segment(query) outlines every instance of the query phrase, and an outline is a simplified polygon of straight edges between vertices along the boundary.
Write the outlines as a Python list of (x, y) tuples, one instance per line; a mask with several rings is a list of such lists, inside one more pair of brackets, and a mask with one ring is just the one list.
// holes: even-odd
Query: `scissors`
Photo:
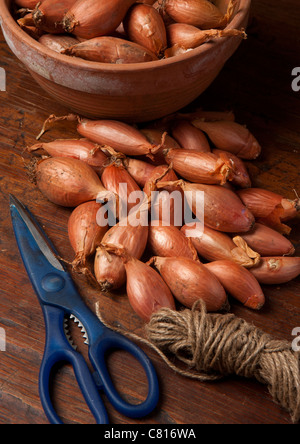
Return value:
[[(80, 296), (70, 275), (60, 260), (54, 246), (30, 211), (14, 196), (10, 194), (10, 210), (15, 235), (21, 256), (33, 287), (37, 295), (42, 308), (45, 322), (46, 334), (45, 348), (39, 376), (39, 392), (42, 405), (48, 420), (54, 424), (63, 424), (54, 408), (51, 400), (50, 391), (51, 372), (58, 363), (69, 362), (73, 367), (77, 382), (88, 406), (98, 424), (109, 424), (108, 415), (100, 395), (100, 391), (104, 392), (111, 404), (122, 414), (131, 418), (140, 418), (149, 414), (156, 407), (159, 397), (158, 381), (154, 367), (145, 353), (126, 337), (107, 328), (85, 304)], [(142, 365), (148, 380), (148, 394), (146, 399), (138, 405), (131, 404), (125, 401), (120, 395), (113, 384), (105, 362), (105, 354), (112, 349), (121, 349), (132, 354)], [(89, 350), (88, 355), (94, 370), (92, 375), (83, 356), (72, 347), (65, 334), (64, 326), (65, 318), (71, 316), (75, 317), (84, 327), (86, 331)]]

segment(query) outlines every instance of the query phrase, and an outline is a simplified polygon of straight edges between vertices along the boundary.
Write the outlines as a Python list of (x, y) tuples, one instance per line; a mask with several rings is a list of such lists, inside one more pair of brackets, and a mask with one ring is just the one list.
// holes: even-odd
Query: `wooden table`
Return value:
[[(0, 423), (47, 423), (38, 395), (38, 375), (44, 347), (44, 324), (41, 310), (22, 264), (13, 234), (8, 205), (9, 193), (13, 193), (32, 209), (64, 258), (71, 260), (74, 255), (68, 243), (66, 225), (71, 210), (57, 207), (47, 201), (29, 179), (25, 165), (29, 160), (23, 149), (34, 142), (44, 120), (50, 113), (64, 115), (68, 110), (57, 104), (40, 89), (7, 47), (1, 34), (0, 39), (0, 66), (5, 69), (7, 77), (7, 92), (0, 92), (0, 222), (1, 226), (0, 249), (0, 327), (6, 335), (6, 351), (0, 351)], [(263, 146), (263, 155), (250, 166), (254, 184), (294, 198), (294, 188), (300, 193), (299, 163), (300, 137), (300, 93), (292, 90), (292, 69), (299, 64), (299, 32), (300, 14), (296, 0), (277, 2), (270, 0), (254, 0), (248, 32), (249, 36), (226, 66), (219, 77), (195, 105), (214, 110), (233, 109), (240, 123), (247, 124)], [(200, 383), (177, 375), (168, 368), (157, 354), (146, 346), (142, 346), (153, 361), (159, 377), (161, 393), (160, 402), (154, 413), (142, 420), (128, 420), (114, 410), (104, 398), (112, 423), (127, 424), (261, 424), (291, 424), (290, 416), (273, 402), (265, 387), (256, 382), (232, 377), (216, 383)], [(279, 338), (293, 341), (292, 330), (300, 325), (300, 278), (282, 286), (265, 286), (266, 306), (259, 312), (253, 312), (232, 301), (232, 312)], [(81, 276), (74, 277), (87, 304), (94, 310), (96, 302), (107, 321), (118, 323), (136, 334), (143, 335), (143, 324), (133, 312), (123, 294), (105, 295), (88, 286)], [(64, 421), (74, 423), (89, 423), (93, 420), (77, 388), (72, 371), (69, 367), (62, 367), (55, 380), (53, 400)], [(147, 389), (143, 374), (131, 358), (115, 352), (108, 360), (114, 375), (119, 375), (117, 386), (131, 401), (142, 399)], [(300, 226), (293, 222), (291, 238), (296, 248), (296, 255), (300, 254)], [(62, 127), (56, 127), (44, 140), (61, 137)], [(75, 135), (71, 126), (65, 130), (65, 137)]]

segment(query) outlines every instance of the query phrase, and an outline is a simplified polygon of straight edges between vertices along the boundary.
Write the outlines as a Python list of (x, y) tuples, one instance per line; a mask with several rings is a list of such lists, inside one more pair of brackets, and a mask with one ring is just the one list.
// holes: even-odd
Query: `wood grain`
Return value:
[[(47, 201), (30, 181), (25, 166), (29, 160), (24, 151), (27, 145), (33, 144), (44, 120), (51, 113), (62, 115), (69, 111), (57, 104), (41, 90), (10, 51), (0, 35), (0, 67), (5, 68), (7, 76), (7, 92), (0, 92), (0, 255), (0, 327), (6, 329), (6, 352), (0, 352), (0, 423), (22, 424), (26, 423), (43, 424), (47, 423), (38, 395), (38, 375), (44, 347), (44, 326), (42, 312), (22, 264), (13, 235), (8, 206), (9, 193), (13, 193), (31, 208), (53, 240), (61, 255), (70, 261), (74, 255), (68, 243), (66, 226), (70, 210), (58, 207)], [(212, 110), (233, 109), (239, 123), (246, 124), (263, 146), (263, 154), (256, 162), (248, 162), (254, 185), (272, 190), (293, 198), (295, 189), (300, 193), (299, 161), (300, 139), (300, 94), (291, 90), (292, 69), (298, 65), (299, 43), (298, 33), (300, 14), (296, 0), (288, 0), (282, 3), (269, 0), (254, 0), (247, 39), (227, 64), (214, 84), (187, 109), (201, 106)], [(216, 383), (201, 383), (183, 378), (170, 371), (153, 350), (142, 346), (152, 360), (159, 376), (161, 395), (159, 405), (151, 415), (141, 420), (130, 420), (117, 413), (104, 398), (112, 424), (291, 424), (290, 416), (273, 402), (265, 387), (254, 381), (237, 378), (227, 378)], [(300, 327), (300, 278), (282, 286), (265, 286), (266, 306), (259, 312), (253, 312), (232, 301), (232, 312), (279, 338), (291, 341), (293, 328)], [(94, 310), (97, 302), (104, 317), (139, 335), (143, 336), (143, 324), (130, 308), (127, 298), (122, 291), (113, 295), (102, 294), (87, 284), (83, 277), (75, 276), (75, 280), (87, 304)], [(59, 369), (53, 389), (53, 397), (57, 410), (65, 421), (71, 423), (92, 423), (93, 419), (78, 390), (71, 367), (65, 366)], [(146, 392), (145, 377), (133, 358), (115, 352), (108, 360), (119, 390), (133, 402), (143, 399)], [(58, 137), (74, 136), (74, 126), (58, 125), (52, 132), (45, 135), (45, 141)], [(300, 225), (296, 220), (292, 225), (291, 239), (296, 247), (296, 255), (300, 255)]]

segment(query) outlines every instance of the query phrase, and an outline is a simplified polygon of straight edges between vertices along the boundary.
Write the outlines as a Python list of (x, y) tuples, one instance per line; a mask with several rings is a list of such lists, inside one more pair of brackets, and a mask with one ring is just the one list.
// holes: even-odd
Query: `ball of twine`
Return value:
[[(291, 414), (293, 422), (298, 422), (300, 418), (300, 353), (293, 351), (289, 342), (276, 340), (253, 325), (232, 314), (207, 314), (205, 304), (199, 301), (194, 306), (192, 310), (175, 311), (165, 308), (152, 315), (150, 322), (146, 326), (147, 339), (163, 354), (167, 363), (180, 374), (203, 381), (212, 381), (228, 375), (236, 375), (248, 378), (254, 378), (260, 382), (266, 384), (273, 399)], [(165, 354), (171, 353), (194, 371), (178, 369), (166, 358)]]

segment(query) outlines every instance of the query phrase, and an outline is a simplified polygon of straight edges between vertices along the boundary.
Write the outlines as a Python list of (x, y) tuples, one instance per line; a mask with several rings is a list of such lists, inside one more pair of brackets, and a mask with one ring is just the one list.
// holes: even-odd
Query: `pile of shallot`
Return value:
[[(28, 148), (29, 152), (38, 157), (35, 175), (37, 187), (54, 204), (72, 208), (67, 229), (70, 243), (75, 253), (73, 264), (74, 270), (90, 272), (102, 291), (112, 292), (126, 285), (127, 295), (133, 309), (143, 320), (148, 321), (153, 313), (162, 307), (176, 308), (181, 305), (191, 308), (198, 299), (204, 300), (209, 312), (228, 310), (231, 296), (247, 307), (257, 310), (263, 307), (265, 299), (261, 284), (283, 284), (297, 277), (300, 272), (300, 257), (294, 257), (295, 249), (288, 237), (291, 229), (286, 223), (299, 215), (300, 199), (291, 200), (269, 190), (253, 187), (245, 162), (257, 158), (261, 152), (261, 145), (246, 127), (237, 123), (232, 113), (206, 112), (199, 110), (193, 113), (178, 113), (151, 124), (137, 126), (113, 120), (91, 120), (74, 115), (57, 117), (52, 115), (46, 121), (38, 139), (58, 121), (75, 122), (78, 138), (39, 142)], [(203, 196), (201, 215), (194, 197)], [(184, 219), (188, 208), (194, 217), (190, 220)]]
[(190, 51), (208, 41), (225, 37), (246, 38), (245, 30), (231, 29), (226, 29), (236, 12), (239, 0), (230, 0), (225, 15), (211, 0), (139, 0), (38, 0), (14, 0), (18, 25), (42, 44), (57, 52), (96, 62), (125, 64), (147, 62), (175, 56)]

